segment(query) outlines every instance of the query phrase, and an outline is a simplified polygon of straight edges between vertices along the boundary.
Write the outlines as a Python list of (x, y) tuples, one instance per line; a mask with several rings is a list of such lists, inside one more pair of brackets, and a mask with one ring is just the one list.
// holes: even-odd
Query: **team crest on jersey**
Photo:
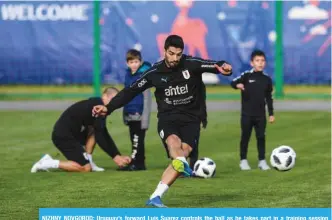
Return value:
[(182, 71), (183, 76), (185, 79), (189, 79), (190, 78), (190, 74), (188, 70), (183, 70), (185, 71)]

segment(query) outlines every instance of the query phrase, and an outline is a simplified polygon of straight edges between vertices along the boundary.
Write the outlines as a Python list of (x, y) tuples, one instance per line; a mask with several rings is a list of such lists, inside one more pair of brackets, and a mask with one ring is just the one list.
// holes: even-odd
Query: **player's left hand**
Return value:
[(224, 63), (221, 67), (216, 64), (214, 64), (215, 68), (217, 68), (219, 72), (220, 72), (225, 75), (230, 75), (232, 72), (232, 66), (230, 64), (226, 63)]
[(275, 121), (275, 117), (273, 116), (269, 116), (269, 122), (272, 123)]

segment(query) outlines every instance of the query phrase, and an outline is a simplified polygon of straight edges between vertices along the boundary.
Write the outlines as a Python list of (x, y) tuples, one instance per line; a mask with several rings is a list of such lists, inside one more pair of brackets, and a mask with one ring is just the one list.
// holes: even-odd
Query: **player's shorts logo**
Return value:
[(190, 78), (190, 74), (188, 70), (183, 70), (185, 71), (182, 71), (183, 76), (185, 79), (189, 79)]
[(159, 134), (162, 139), (164, 138), (164, 131), (162, 129)]

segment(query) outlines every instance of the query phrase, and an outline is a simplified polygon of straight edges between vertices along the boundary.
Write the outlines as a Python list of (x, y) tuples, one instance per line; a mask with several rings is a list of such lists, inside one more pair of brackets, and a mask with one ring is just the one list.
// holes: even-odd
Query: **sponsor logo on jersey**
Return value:
[(178, 95), (187, 94), (188, 92), (188, 86), (187, 84), (183, 86), (177, 86), (175, 87), (169, 86), (169, 88), (165, 89), (165, 95), (168, 96), (174, 96)]

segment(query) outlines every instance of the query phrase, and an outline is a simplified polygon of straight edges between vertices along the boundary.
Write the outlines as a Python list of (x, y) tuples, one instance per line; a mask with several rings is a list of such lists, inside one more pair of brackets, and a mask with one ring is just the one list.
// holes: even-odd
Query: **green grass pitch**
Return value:
[[(179, 179), (170, 189), (164, 198), (164, 203), (170, 207), (331, 207), (331, 135), (330, 124), (331, 120), (329, 112), (277, 112), (275, 124), (267, 126), (267, 155), (268, 159), (273, 148), (283, 144), (292, 146), (296, 150), (297, 158), (295, 168), (287, 172), (279, 172), (275, 170), (261, 171), (257, 169), (257, 153), (255, 136), (253, 132), (249, 148), (249, 161), (253, 170), (246, 172), (239, 170), (239, 138), (240, 132), (238, 112), (209, 112), (208, 130), (202, 130), (200, 146), (200, 157), (211, 157), (217, 163), (217, 170), (216, 177), (211, 179)], [(50, 153), (53, 157), (64, 159), (50, 142), (51, 130), (55, 121), (61, 112), (51, 111), (31, 112), (23, 111), (21, 112), (1, 112), (0, 139), (2, 141), (0, 153), (1, 162), (0, 181), (0, 219), (36, 219), (38, 215), (38, 208), (47, 207), (144, 207), (146, 200), (155, 188), (165, 167), (169, 162), (156, 130), (156, 114), (152, 115), (151, 126), (146, 138), (146, 158), (148, 171), (127, 173), (115, 171), (115, 166), (109, 157), (97, 147), (94, 156), (95, 163), (108, 169), (104, 173), (84, 173), (48, 172), (31, 174), (30, 169), (33, 163), (39, 159), (43, 153)], [(131, 151), (128, 130), (122, 123), (121, 112), (117, 111), (109, 119), (108, 129), (124, 155)]]

